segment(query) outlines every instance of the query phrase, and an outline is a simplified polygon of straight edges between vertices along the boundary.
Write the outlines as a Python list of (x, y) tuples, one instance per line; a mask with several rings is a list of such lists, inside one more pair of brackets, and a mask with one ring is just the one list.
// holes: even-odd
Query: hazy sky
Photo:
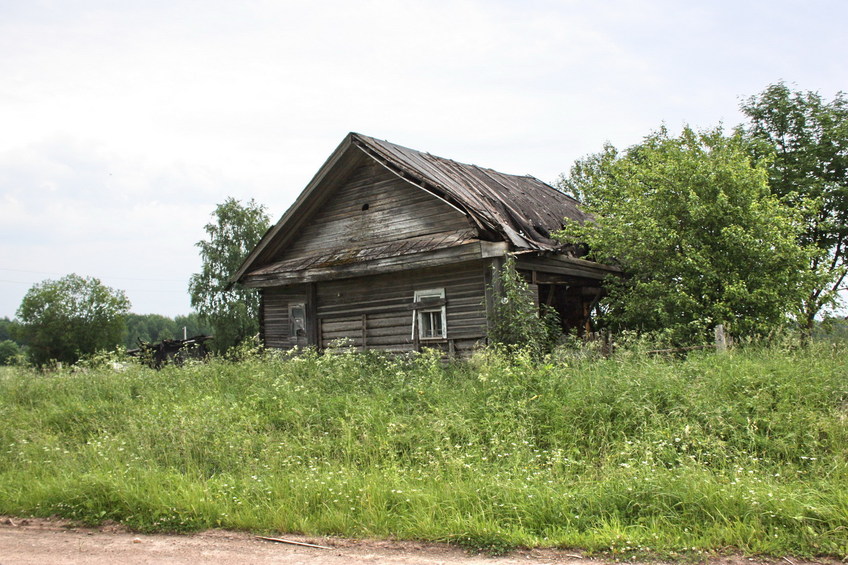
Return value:
[(350, 130), (449, 158), (553, 182), (576, 159), (601, 149), (605, 140), (626, 148), (664, 123), (675, 133), (685, 123), (702, 128), (740, 123), (739, 101), (782, 79), (798, 89), (818, 91), (828, 99), (848, 87), (848, 1), (683, 1), (366, 1), (324, 2), (180, 0), (129, 2), (0, 0), (0, 316), (13, 317), (25, 292), (36, 282), (73, 273), (98, 277), (109, 286), (126, 290), (136, 313), (184, 314), (190, 311), (186, 281), (199, 267), (196, 243), (215, 206), (230, 196), (264, 203), (276, 221)]

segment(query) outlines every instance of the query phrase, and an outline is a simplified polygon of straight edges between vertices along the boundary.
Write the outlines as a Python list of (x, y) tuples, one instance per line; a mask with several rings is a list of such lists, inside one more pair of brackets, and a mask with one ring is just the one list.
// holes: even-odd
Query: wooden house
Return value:
[(358, 348), (408, 351), (430, 346), (451, 353), (467, 353), (487, 338), (487, 311), (492, 308), (493, 276), (508, 254), (515, 254), (518, 270), (525, 274), (538, 303), (550, 304), (561, 314), (565, 329), (586, 325), (591, 307), (601, 294), (601, 282), (614, 268), (578, 258), (575, 248), (565, 248), (550, 236), (562, 227), (564, 218), (581, 221), (588, 219), (574, 199), (531, 176), (515, 176), (442, 158), (352, 132), (344, 139), (278, 223), (267, 232), (232, 279), (261, 291), (261, 336), (267, 347), (317, 346), (320, 350), (342, 337)]

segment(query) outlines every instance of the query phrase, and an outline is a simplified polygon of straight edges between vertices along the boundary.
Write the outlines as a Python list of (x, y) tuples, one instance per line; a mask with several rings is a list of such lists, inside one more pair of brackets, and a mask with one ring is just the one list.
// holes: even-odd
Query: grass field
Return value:
[(361, 354), (280, 356), (151, 370), (134, 364), (122, 371), (95, 367), (41, 374), (18, 368), (0, 371), (0, 514), (67, 517), (89, 523), (114, 520), (143, 531), (189, 531), (211, 527), (348, 536), (440, 540), (496, 552), (517, 546), (561, 546), (608, 554), (669, 556), (733, 550), (772, 555), (848, 555), (848, 348), (823, 343), (796, 350), (749, 348), (722, 355), (701, 352), (680, 360), (625, 353), (610, 359), (585, 359), (566, 353), (541, 362), (482, 353), (467, 363), (444, 364), (430, 354), (411, 358)]

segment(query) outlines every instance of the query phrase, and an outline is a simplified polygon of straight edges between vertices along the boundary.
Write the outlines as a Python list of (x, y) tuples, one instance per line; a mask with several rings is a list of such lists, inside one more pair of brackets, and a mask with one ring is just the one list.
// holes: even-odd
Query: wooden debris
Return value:
[(165, 339), (157, 343), (147, 343), (139, 340), (140, 348), (127, 350), (127, 355), (144, 359), (152, 367), (158, 369), (168, 362), (180, 363), (190, 358), (199, 359), (205, 358), (209, 352), (204, 342), (213, 339), (213, 336), (199, 335), (183, 340), (175, 340)]

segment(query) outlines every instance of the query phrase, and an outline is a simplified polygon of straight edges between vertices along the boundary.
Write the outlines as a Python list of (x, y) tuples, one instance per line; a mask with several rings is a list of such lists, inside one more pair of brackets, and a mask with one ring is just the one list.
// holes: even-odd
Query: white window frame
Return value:
[[(447, 327), (446, 306), (443, 302), (440, 306), (420, 308), (416, 308), (413, 313), (412, 328), (412, 336), (414, 340), (417, 331), (419, 340), (438, 340), (447, 338)], [(427, 299), (439, 299), (444, 301), (445, 295), (444, 288), (415, 290), (413, 301), (417, 304)], [(425, 336), (421, 330), (426, 327), (425, 322), (425, 316), (434, 313), (439, 313), (441, 324), (441, 334), (437, 335)]]

